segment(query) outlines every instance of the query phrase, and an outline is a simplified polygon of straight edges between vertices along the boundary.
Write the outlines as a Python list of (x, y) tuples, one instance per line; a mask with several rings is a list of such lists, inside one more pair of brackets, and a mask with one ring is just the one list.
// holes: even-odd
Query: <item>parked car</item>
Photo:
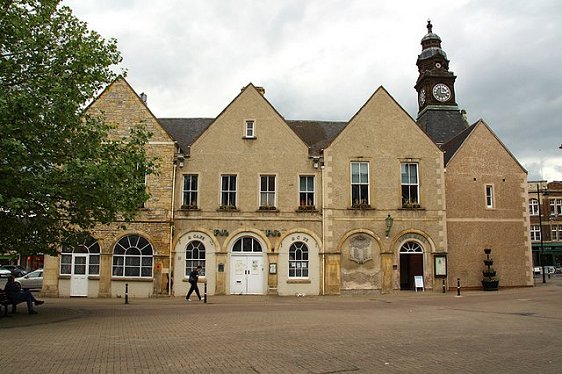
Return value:
[(40, 290), (43, 285), (43, 269), (38, 269), (27, 274), (22, 277), (16, 278), (15, 281), (20, 284), (22, 289), (36, 289)]
[(7, 270), (9, 270), (14, 277), (21, 277), (27, 274), (27, 272), (22, 266), (18, 265), (2, 265), (1, 267), (0, 265), (0, 269)]
[(0, 289), (4, 289), (6, 282), (7, 284), (8, 277), (12, 275), (10, 270), (0, 269)]

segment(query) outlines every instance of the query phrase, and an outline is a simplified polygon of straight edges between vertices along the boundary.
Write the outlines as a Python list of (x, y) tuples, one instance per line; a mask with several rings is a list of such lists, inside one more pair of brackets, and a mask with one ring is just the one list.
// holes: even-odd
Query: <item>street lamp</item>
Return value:
[(540, 241), (539, 264), (540, 268), (541, 266), (542, 278), (542, 282), (546, 284), (545, 267), (543, 261), (544, 250), (543, 241), (542, 215), (541, 209), (541, 205), (540, 192), (542, 192), (544, 196), (546, 194), (546, 190), (544, 189), (539, 189), (539, 184), (537, 184), (536, 189), (538, 204), (539, 225), (540, 235)]

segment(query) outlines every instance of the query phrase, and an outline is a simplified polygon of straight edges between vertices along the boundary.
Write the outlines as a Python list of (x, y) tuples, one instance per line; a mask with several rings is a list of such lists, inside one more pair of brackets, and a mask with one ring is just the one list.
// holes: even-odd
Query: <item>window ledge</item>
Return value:
[(314, 207), (310, 208), (304, 208), (304, 209), (299, 207), (296, 211), (298, 213), (317, 213), (320, 211)]
[(259, 207), (257, 211), (258, 212), (264, 212), (269, 213), (269, 212), (273, 213), (277, 213), (281, 211), (275, 207), (270, 207), (272, 208), (266, 207)]
[(308, 279), (289, 279), (287, 280), (287, 284), (311, 284), (311, 280), (307, 278)]
[(196, 206), (189, 206), (183, 205), (179, 208), (182, 210), (197, 211), (201, 211), (201, 209)]
[(230, 208), (223, 207), (219, 207), (219, 208), (215, 210), (218, 212), (237, 212), (241, 211), (239, 209), (235, 207)]
[(349, 210), (376, 210), (376, 208), (369, 206), (352, 206), (347, 209)]
[(150, 277), (118, 277), (112, 276), (111, 279), (111, 281), (126, 281), (133, 282), (131, 281), (140, 282), (152, 282), (154, 278)]
[(243, 136), (242, 139), (247, 140), (254, 140), (258, 138), (254, 136), (251, 137), (247, 136)]
[(425, 211), (426, 209), (422, 207), (402, 207), (397, 209), (402, 210), (412, 210)]

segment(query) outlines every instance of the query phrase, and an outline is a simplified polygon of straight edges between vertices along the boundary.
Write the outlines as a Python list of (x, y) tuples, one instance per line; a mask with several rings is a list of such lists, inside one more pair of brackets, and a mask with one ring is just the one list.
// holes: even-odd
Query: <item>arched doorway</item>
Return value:
[(264, 254), (263, 253), (262, 244), (255, 238), (251, 236), (242, 236), (235, 241), (231, 250), (230, 273), (230, 294), (265, 294), (265, 288)]
[(417, 241), (407, 241), (400, 247), (400, 290), (413, 290), (415, 285), (414, 280), (414, 276), (423, 276), (423, 248)]

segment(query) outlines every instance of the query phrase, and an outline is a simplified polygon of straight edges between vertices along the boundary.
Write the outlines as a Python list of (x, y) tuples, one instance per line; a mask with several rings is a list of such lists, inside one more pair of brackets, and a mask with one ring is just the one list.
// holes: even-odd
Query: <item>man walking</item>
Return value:
[(196, 266), (198, 267), (189, 274), (189, 278), (188, 280), (191, 286), (187, 294), (186, 299), (189, 303), (190, 300), (191, 302), (190, 297), (194, 290), (201, 302), (201, 298), (202, 300), (197, 284), (199, 276), (199, 272), (202, 270), (202, 266)]

